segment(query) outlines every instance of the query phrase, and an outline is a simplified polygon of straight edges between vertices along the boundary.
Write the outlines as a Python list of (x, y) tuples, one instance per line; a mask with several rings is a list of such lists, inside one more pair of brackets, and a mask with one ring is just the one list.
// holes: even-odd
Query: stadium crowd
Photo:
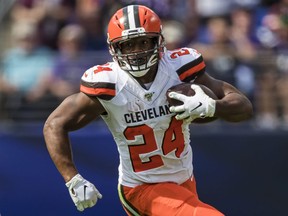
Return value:
[(106, 28), (108, 20), (115, 11), (123, 6), (135, 3), (149, 6), (159, 14), (163, 21), (163, 32), (168, 50), (184, 46), (195, 48), (201, 53), (206, 61), (207, 71), (215, 77), (232, 83), (248, 96), (254, 104), (255, 110), (254, 125), (260, 129), (288, 129), (288, 63), (287, 59), (288, 55), (288, 0), (148, 0), (59, 0), (55, 1), (47, 0), (14, 0), (13, 4), (0, 6), (8, 10), (0, 10), (0, 119), (14, 121), (43, 121), (48, 115), (66, 96), (78, 91), (80, 79), (85, 69), (97, 64), (103, 64), (111, 60), (106, 41)]

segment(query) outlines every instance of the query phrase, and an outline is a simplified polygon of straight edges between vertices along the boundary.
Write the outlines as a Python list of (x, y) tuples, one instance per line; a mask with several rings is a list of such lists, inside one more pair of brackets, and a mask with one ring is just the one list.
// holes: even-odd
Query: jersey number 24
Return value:
[[(147, 170), (156, 168), (164, 165), (161, 155), (157, 155), (150, 156), (148, 161), (143, 162), (140, 157), (141, 154), (143, 154), (155, 151), (158, 149), (156, 141), (154, 134), (153, 129), (147, 125), (142, 125), (131, 127), (127, 127), (124, 133), (127, 140), (135, 140), (136, 136), (142, 136), (144, 141), (142, 144), (132, 145), (128, 146), (133, 167), (134, 172), (139, 172)], [(184, 149), (184, 139), (181, 126), (183, 122), (176, 120), (174, 116), (170, 123), (169, 127), (165, 132), (161, 146), (163, 154), (165, 155), (175, 150), (175, 156), (179, 158)]]

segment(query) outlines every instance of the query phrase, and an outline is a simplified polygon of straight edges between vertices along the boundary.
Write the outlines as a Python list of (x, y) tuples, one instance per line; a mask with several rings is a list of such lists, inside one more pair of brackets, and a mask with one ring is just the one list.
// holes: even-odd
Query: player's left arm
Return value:
[(224, 81), (216, 79), (212, 77), (207, 73), (203, 73), (194, 80), (194, 83), (204, 85), (211, 89), (216, 95), (220, 99), (216, 100), (216, 104), (214, 116), (221, 119), (231, 122), (237, 122), (246, 120), (251, 118), (253, 114), (253, 108), (252, 104), (248, 98), (234, 86)]

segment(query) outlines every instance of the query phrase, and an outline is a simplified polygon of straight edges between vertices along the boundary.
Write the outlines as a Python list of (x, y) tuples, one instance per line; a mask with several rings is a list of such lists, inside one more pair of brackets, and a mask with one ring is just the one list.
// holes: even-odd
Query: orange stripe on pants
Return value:
[(122, 203), (126, 212), (129, 215), (134, 215), (127, 209), (127, 203), (130, 207), (130, 209), (136, 209), (139, 215), (146, 216), (213, 216), (223, 216), (223, 214), (213, 207), (200, 201), (197, 194), (196, 187), (196, 183), (194, 179), (192, 180), (190, 179), (180, 185), (173, 183), (169, 183), (145, 184), (137, 186), (134, 188), (124, 186), (120, 186), (121, 188), (122, 197), (121, 201), (128, 201), (124, 204)]

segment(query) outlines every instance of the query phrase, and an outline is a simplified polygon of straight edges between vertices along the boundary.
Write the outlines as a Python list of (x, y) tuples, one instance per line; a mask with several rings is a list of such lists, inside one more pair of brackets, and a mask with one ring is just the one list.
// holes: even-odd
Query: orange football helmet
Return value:
[[(108, 34), (107, 42), (109, 46), (109, 50), (113, 58), (119, 65), (123, 70), (127, 71), (136, 77), (140, 77), (146, 74), (152, 66), (156, 64), (159, 60), (164, 50), (164, 39), (162, 33), (162, 28), (161, 21), (157, 14), (153, 11), (145, 6), (139, 5), (130, 5), (121, 9), (120, 9), (112, 16), (108, 25), (108, 29), (107, 36)], [(135, 52), (127, 54), (123, 54), (121, 50), (120, 43), (136, 37), (142, 37), (146, 37), (153, 38), (156, 46), (152, 49), (139, 52)]]

